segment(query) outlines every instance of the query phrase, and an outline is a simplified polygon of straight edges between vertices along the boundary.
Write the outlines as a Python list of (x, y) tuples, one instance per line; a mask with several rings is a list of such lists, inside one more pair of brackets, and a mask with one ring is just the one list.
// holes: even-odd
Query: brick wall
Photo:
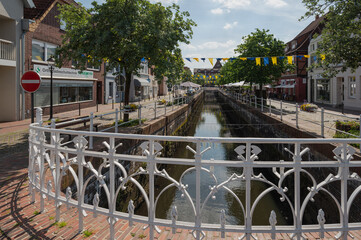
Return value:
[[(53, 4), (39, 19), (34, 19), (36, 23), (32, 23), (30, 27), (30, 31), (26, 34), (25, 53), (25, 71), (33, 70), (34, 64), (32, 61), (32, 41), (33, 39), (57, 45), (61, 45), (62, 41), (61, 35), (65, 33), (60, 28), (60, 24), (56, 17), (59, 13), (58, 9), (57, 4)], [(102, 64), (100, 71), (94, 71), (94, 78), (98, 80), (93, 82), (93, 99), (94, 100), (80, 103), (80, 107), (83, 108), (95, 106), (98, 98), (100, 104), (104, 104), (104, 67)], [(79, 109), (79, 103), (69, 103), (67, 104), (53, 106), (53, 114), (57, 113), (73, 110)], [(31, 94), (26, 93), (25, 98), (25, 108), (26, 118), (31, 118)], [(49, 114), (49, 107), (44, 107), (43, 110), (44, 115)], [(67, 62), (69, 63), (64, 63), (64, 68), (71, 68), (71, 62)], [(44, 64), (42, 63), (36, 62), (35, 64)], [(46, 62), (43, 63), (46, 65)]]

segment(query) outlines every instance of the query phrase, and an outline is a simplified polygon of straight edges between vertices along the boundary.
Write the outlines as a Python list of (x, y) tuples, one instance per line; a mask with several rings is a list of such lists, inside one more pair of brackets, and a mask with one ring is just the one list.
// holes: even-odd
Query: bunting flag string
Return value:
[[(261, 66), (262, 65), (267, 66), (271, 64), (274, 65), (278, 65), (279, 61), (282, 61), (286, 59), (286, 60), (288, 64), (292, 64), (296, 62), (296, 59), (301, 60), (306, 60), (312, 57), (309, 55), (296, 55), (292, 56), (280, 56), (260, 57), (242, 57), (234, 58), (236, 57), (229, 58), (183, 58), (191, 62), (193, 60), (199, 63), (201, 59), (204, 63), (206, 59), (208, 59), (208, 60), (213, 67), (214, 63), (214, 60), (221, 61), (231, 61), (231, 62), (237, 59), (244, 61), (255, 61), (255, 62), (257, 66)], [(319, 59), (323, 61), (327, 57), (323, 54), (319, 55), (321, 56), (312, 56), (313, 60), (316, 61)]]

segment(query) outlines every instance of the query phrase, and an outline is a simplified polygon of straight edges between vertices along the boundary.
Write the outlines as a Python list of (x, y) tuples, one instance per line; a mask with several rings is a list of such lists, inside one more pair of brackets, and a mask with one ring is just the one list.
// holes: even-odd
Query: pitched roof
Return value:
[(34, 2), (31, 0), (23, 0), (23, 1), (25, 8), (35, 8)]
[(308, 26), (299, 33), (294, 39), (296, 39), (304, 35), (305, 34), (312, 32), (315, 28), (316, 29), (325, 18), (325, 16), (322, 16), (315, 19), (315, 20), (311, 22)]
[(35, 8), (25, 8), (24, 11), (24, 18), (31, 19), (40, 19), (44, 14), (52, 5), (55, 2), (63, 2), (69, 4), (78, 4), (73, 0), (25, 0), (28, 1), (33, 1)]

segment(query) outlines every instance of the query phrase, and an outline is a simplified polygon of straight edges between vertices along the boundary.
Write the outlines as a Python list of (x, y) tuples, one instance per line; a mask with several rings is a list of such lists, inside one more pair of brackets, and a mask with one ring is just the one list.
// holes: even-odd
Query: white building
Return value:
[(24, 111), (21, 108), (24, 104), (23, 92), (20, 86), (20, 78), (24, 72), (25, 50), (25, 33), (29, 28), (29, 22), (24, 19), (24, 8), (33, 8), (35, 6), (32, 0), (1, 0), (0, 3), (0, 78), (0, 122), (5, 121), (13, 121), (22, 119)]
[[(318, 68), (308, 71), (308, 101), (310, 102), (327, 104), (336, 107), (341, 106), (343, 103), (345, 109), (356, 110), (361, 110), (361, 67), (359, 67), (354, 73), (349, 69), (344, 72), (339, 72), (335, 77), (331, 78), (325, 78), (322, 76), (323, 70), (322, 68)], [(310, 41), (309, 50), (309, 67), (314, 61), (318, 61), (315, 56), (318, 45), (321, 40), (321, 36), (318, 37)]]

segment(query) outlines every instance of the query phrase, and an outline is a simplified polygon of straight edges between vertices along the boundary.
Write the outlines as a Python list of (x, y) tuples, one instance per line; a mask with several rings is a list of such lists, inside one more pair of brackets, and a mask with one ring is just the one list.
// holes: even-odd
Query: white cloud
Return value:
[(224, 29), (229, 30), (227, 29), (231, 29), (237, 26), (238, 24), (238, 22), (236, 21), (232, 23), (227, 23), (225, 24)]
[(178, 3), (179, 0), (151, 0), (151, 2), (159, 2), (165, 5), (169, 5), (173, 3)]
[(251, 1), (249, 0), (212, 0), (215, 2), (221, 4), (221, 5), (223, 8), (232, 9), (240, 9), (245, 8), (251, 5)]
[(224, 13), (224, 10), (221, 8), (215, 8), (217, 9), (212, 9), (211, 12), (213, 14), (219, 15)]
[(285, 1), (281, 0), (266, 0), (266, 5), (267, 5), (274, 8), (279, 8), (284, 7), (288, 5)]
[(215, 49), (224, 48), (228, 48), (235, 45), (237, 43), (233, 40), (229, 40), (226, 42), (215, 42), (217, 41), (210, 42), (206, 42), (198, 46), (198, 49), (202, 49), (200, 50), (207, 49)]

